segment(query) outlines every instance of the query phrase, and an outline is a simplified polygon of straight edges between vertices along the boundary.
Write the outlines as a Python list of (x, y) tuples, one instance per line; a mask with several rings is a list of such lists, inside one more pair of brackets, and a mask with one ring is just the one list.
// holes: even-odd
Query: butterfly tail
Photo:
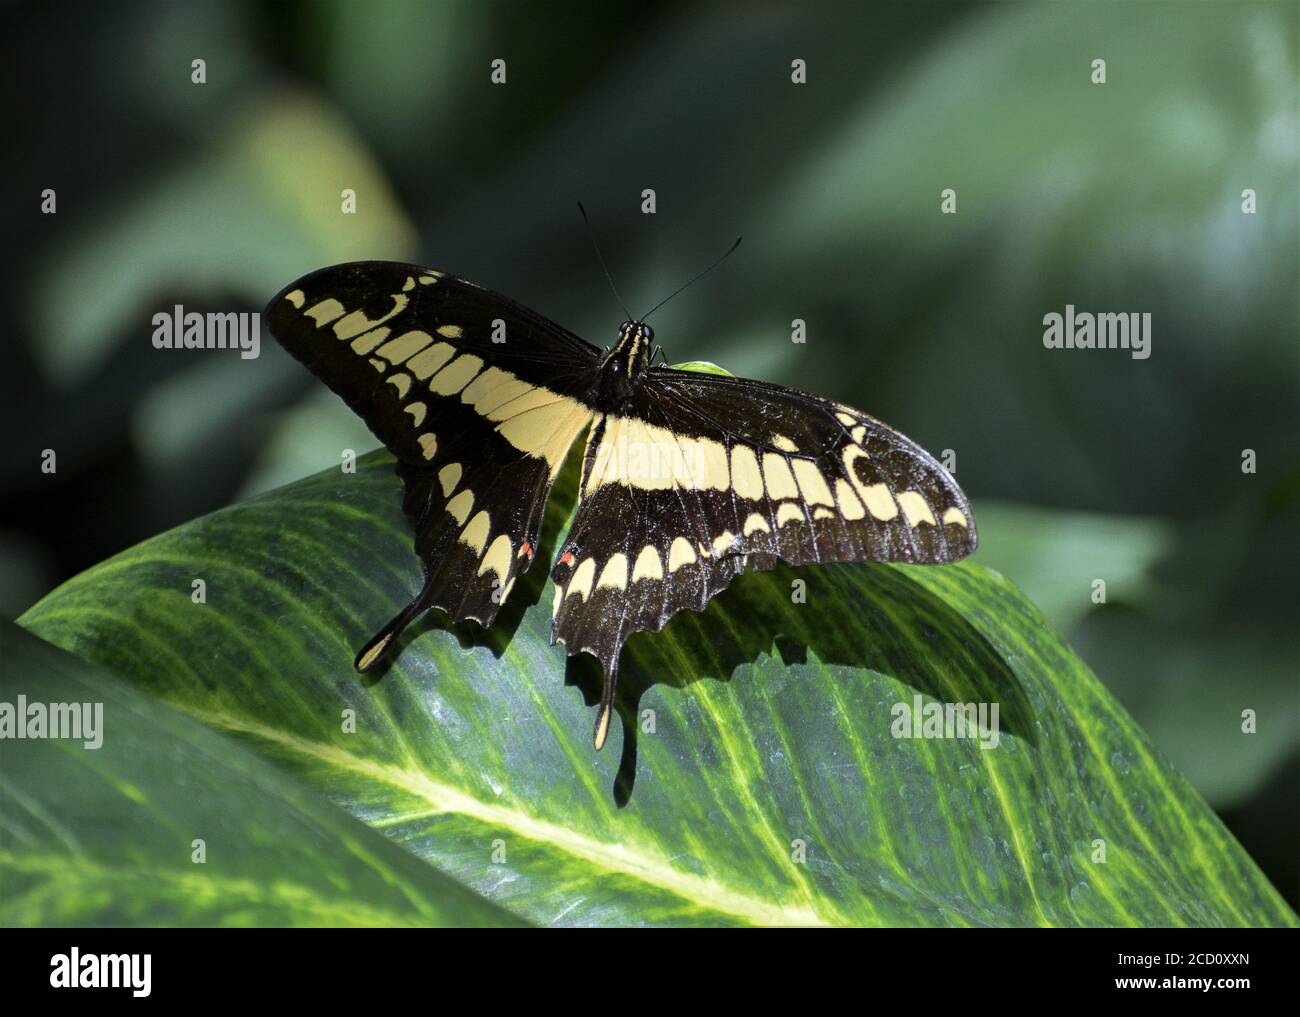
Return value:
[(604, 679), (594, 730), (594, 746), (597, 751), (601, 750), (607, 738), (612, 719), (614, 693), (617, 680), (617, 663), (605, 670)]
[(364, 646), (355, 659), (354, 666), (357, 671), (363, 673), (374, 667), (409, 623), (430, 607), (436, 588), (433, 575), (426, 575), (424, 585), (417, 596)]

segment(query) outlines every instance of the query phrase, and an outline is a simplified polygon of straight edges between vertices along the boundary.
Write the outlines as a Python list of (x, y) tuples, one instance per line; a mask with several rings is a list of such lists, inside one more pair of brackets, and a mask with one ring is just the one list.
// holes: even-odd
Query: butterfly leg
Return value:
[(408, 624), (429, 608), (435, 592), (434, 575), (426, 573), (425, 582), (420, 592), (407, 606), (370, 640), (357, 656), (354, 664), (356, 671), (364, 673), (374, 666), (392, 643)]

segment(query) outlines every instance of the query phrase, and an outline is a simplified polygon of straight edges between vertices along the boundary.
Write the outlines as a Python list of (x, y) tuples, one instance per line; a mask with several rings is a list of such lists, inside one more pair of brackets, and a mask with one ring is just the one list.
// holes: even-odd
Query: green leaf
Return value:
[[(0, 797), (0, 926), (235, 925), (514, 925), (518, 920), (410, 855), (247, 750), (103, 672), (0, 619), (0, 643), (5, 667), (0, 675), (0, 702), (9, 705), (89, 704), (97, 723), (77, 730), (78, 738), (5, 741)], [(195, 861), (196, 840), (203, 841), (204, 861)]]
[[(164, 533), (75, 578), (34, 606), (20, 621), (46, 638), (129, 677), (143, 690), (240, 739), (426, 861), (532, 921), (566, 924), (1294, 925), (1298, 920), (1216, 817), (1011, 583), (973, 563), (942, 567), (841, 566), (745, 575), (701, 614), (680, 614), (662, 633), (633, 636), (623, 654), (618, 707), (624, 728), (599, 755), (590, 744), (599, 665), (548, 646), (551, 592), (544, 565), (523, 577), (491, 630), (430, 615), (404, 636), (396, 662), (379, 677), (355, 674), (352, 655), (417, 589), (420, 571), (389, 458), (366, 457), (354, 475), (332, 470)], [(894, 707), (919, 701), (998, 704), (1001, 738), (989, 749), (974, 740), (894, 738)], [(573, 502), (573, 460), (548, 507), (539, 559), (546, 563)], [(339, 714), (357, 710), (357, 733), (340, 733)], [(206, 582), (206, 604), (191, 601), (191, 583)], [(806, 603), (791, 603), (795, 579), (806, 582)]]
[(672, 365), (673, 369), (731, 377), (731, 372), (710, 361), (696, 360)]
[[(1089, 663), (1105, 676), (1106, 686), (1125, 707), (1144, 719), (1145, 730), (1212, 805), (1219, 810), (1246, 799), (1280, 767), (1295, 748), (1300, 726), (1294, 687), (1295, 653), (1288, 622), (1271, 626), (1267, 610), (1251, 610), (1247, 627), (1231, 622), (1212, 604), (1196, 604), (1200, 597), (1214, 597), (1242, 604), (1222, 574), (1253, 558), (1249, 546), (1237, 546), (1250, 524), (1239, 519), (1223, 520), (1214, 528), (1220, 539), (1212, 545), (1180, 533), (1173, 521), (1161, 518), (1090, 513), (998, 502), (980, 501), (980, 562), (1012, 579)], [(1245, 707), (1270, 720), (1248, 738), (1235, 737), (1228, 751), (1206, 752), (1207, 741), (1222, 743), (1224, 731), (1237, 732)], [(1170, 554), (1198, 548), (1196, 568), (1205, 581), (1188, 580), (1169, 567)], [(1280, 605), (1291, 601), (1256, 569), (1250, 576), (1257, 594)], [(1094, 603), (1094, 584), (1104, 576), (1104, 603)], [(1223, 680), (1223, 661), (1232, 661), (1232, 681)], [(1229, 568), (1214, 562), (1214, 557), (1230, 557)]]

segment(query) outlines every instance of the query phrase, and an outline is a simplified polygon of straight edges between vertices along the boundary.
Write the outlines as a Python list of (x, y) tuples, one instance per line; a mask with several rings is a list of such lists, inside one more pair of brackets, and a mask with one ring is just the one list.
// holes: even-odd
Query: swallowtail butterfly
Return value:
[(554, 584), (552, 641), (595, 655), (604, 667), (604, 683), (594, 731), (598, 750), (608, 734), (620, 650), (629, 636), (640, 630), (658, 631), (680, 610), (700, 610), (744, 570), (833, 562), (949, 563), (973, 553), (978, 539), (969, 503), (949, 473), (911, 440), (854, 408), (774, 384), (657, 366), (653, 330), (643, 321), (624, 321), (613, 349), (602, 350), (517, 303), (457, 277), (407, 264), (372, 261), (330, 266), (302, 277), (275, 296), (264, 315), (275, 338), (345, 400), (395, 456), (425, 578), (419, 594), (361, 650), (354, 665), (361, 672), (373, 666), (407, 624), (433, 606), (457, 620), (491, 625), (519, 576), (533, 564), (545, 502), (572, 444), (587, 430), (577, 513), (550, 569)]

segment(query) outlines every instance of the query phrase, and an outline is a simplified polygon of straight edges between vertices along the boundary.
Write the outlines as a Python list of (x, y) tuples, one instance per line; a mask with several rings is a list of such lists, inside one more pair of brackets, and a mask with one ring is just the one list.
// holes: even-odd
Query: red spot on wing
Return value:
[(525, 540), (520, 548), (521, 552), (531, 559), (534, 555), (534, 551), (529, 541)]
[(556, 565), (571, 565), (574, 560), (574, 554), (570, 551), (562, 555)]

